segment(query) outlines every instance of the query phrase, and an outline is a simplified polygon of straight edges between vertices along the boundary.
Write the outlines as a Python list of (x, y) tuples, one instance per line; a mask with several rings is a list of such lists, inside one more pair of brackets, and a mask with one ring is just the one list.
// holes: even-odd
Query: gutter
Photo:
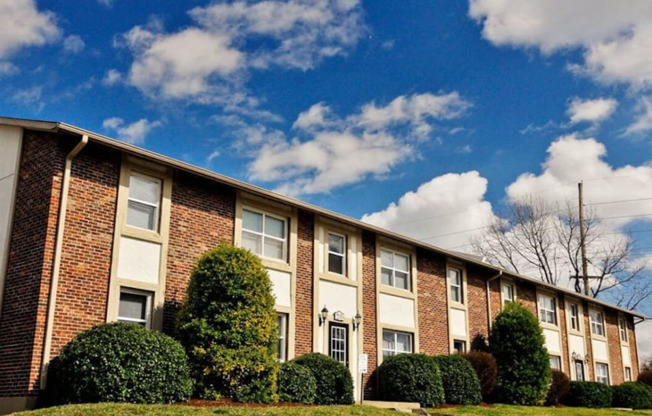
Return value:
[(79, 142), (69, 153), (66, 157), (60, 196), (59, 212), (53, 263), (52, 274), (50, 283), (48, 305), (46, 320), (46, 324), (41, 364), (40, 388), (45, 390), (47, 377), (47, 369), (50, 359), (50, 353), (52, 341), (54, 318), (56, 303), (56, 299), (61, 262), (62, 250), (70, 182), (72, 161), (81, 151), (85, 147), (89, 140), (89, 136), (84, 134)]
[(490, 297), (490, 283), (495, 280), (499, 278), (503, 275), (503, 271), (501, 270), (500, 270), (497, 275), (496, 275), (492, 277), (486, 281), (486, 292), (487, 308), (488, 326), (488, 330), (489, 332), (491, 328), (492, 318), (491, 304)]

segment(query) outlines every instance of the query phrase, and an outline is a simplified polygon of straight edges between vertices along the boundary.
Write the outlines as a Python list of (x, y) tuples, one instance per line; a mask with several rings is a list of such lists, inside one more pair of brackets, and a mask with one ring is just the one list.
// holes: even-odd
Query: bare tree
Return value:
[[(557, 285), (572, 280), (577, 293), (583, 293), (580, 225), (577, 207), (568, 202), (563, 206), (549, 204), (541, 199), (529, 197), (510, 204), (502, 215), (495, 218), (482, 235), (472, 241), (473, 251), (485, 257), (488, 262), (522, 274), (537, 274), (543, 282)], [(590, 270), (590, 294), (594, 297), (607, 295), (609, 299), (621, 306), (633, 309), (652, 294), (652, 280), (644, 275), (644, 266), (632, 265), (632, 237), (608, 232), (592, 210), (585, 213), (585, 242)]]

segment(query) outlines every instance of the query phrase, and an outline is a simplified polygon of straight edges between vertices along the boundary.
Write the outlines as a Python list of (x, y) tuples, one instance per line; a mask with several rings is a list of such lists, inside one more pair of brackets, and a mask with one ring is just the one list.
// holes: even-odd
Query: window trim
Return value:
[[(538, 292), (537, 295), (537, 306), (538, 320), (542, 326), (548, 326), (556, 328), (560, 327), (559, 326), (559, 316), (558, 312), (559, 302), (556, 294), (545, 292)], [(554, 322), (550, 322), (542, 320), (542, 311), (548, 312), (553, 312), (553, 318)], [(553, 304), (553, 309), (548, 309), (544, 307), (542, 300), (544, 298), (548, 298), (552, 300)]]
[[(117, 321), (122, 322), (126, 322), (138, 324), (144, 323), (146, 329), (152, 329), (152, 309), (153, 301), (155, 293), (151, 291), (137, 289), (125, 286), (120, 286), (118, 300)], [(120, 303), (123, 292), (124, 293), (141, 296), (143, 296), (146, 298), (145, 311), (145, 319), (137, 319), (122, 317), (120, 315)]]
[[(381, 245), (378, 252), (379, 269), (379, 280), (381, 286), (392, 290), (396, 290), (407, 293), (413, 293), (413, 261), (412, 256), (410, 253), (398, 250), (388, 247), (385, 245)], [(393, 256), (397, 254), (407, 258), (407, 271), (396, 269), (394, 260), (391, 268), (382, 265), (382, 253), (383, 251), (391, 253)], [(407, 273), (407, 280), (408, 288), (395, 287), (395, 280), (394, 276), (396, 271)], [(382, 282), (382, 268), (389, 269), (392, 271), (393, 284), (386, 284)]]
[[(240, 236), (240, 246), (244, 248), (243, 240), (243, 236), (245, 232), (261, 236), (262, 237), (261, 244), (261, 254), (251, 252), (264, 260), (285, 264), (290, 264), (289, 256), (290, 234), (291, 234), (290, 223), (290, 217), (287, 217), (262, 209), (257, 208), (243, 203), (242, 209), (241, 226), (239, 232)], [(265, 238), (270, 238), (277, 241), (281, 241), (281, 239), (277, 237), (265, 234), (265, 218), (266, 216), (282, 221), (284, 229), (285, 237), (283, 240), (282, 257), (281, 259), (264, 255)], [(247, 211), (258, 214), (263, 216), (262, 220), (263, 232), (258, 232), (244, 228), (244, 212)]]
[[(388, 328), (381, 328), (381, 343), (380, 354), (382, 359), (387, 358), (385, 357), (406, 353), (415, 353), (415, 336), (414, 332), (399, 330)], [(407, 351), (399, 351), (395, 349), (392, 351), (385, 349), (383, 340), (386, 332), (390, 332), (394, 334), (394, 338), (393, 342), (395, 346), (398, 345), (397, 340), (397, 335), (400, 334), (408, 335), (410, 342), (410, 349)], [(386, 356), (385, 351), (395, 352), (394, 353)]]
[[(577, 302), (573, 301), (567, 301), (568, 327), (568, 331), (572, 333), (579, 334), (583, 334), (583, 312), (581, 308), (581, 304)], [(573, 320), (573, 307), (575, 307), (576, 313), (576, 322), (577, 328), (572, 328)]]
[[(589, 308), (589, 322), (590, 326), (591, 336), (596, 338), (605, 339), (607, 338), (605, 315), (603, 309)], [(599, 313), (602, 319), (599, 323), (594, 322), (593, 317), (593, 312)], [(598, 333), (594, 330), (594, 325), (596, 329), (599, 325), (602, 329), (602, 334)]]
[(621, 344), (625, 345), (629, 345), (629, 337), (627, 323), (624, 316), (620, 315), (618, 316), (619, 336)]
[[(517, 301), (517, 291), (516, 286), (514, 281), (510, 280), (501, 279), (500, 282), (500, 286), (501, 306), (504, 307), (509, 302), (513, 302)], [(510, 286), (511, 288), (511, 292), (512, 298), (513, 299), (509, 300), (504, 296), (504, 292), (503, 290), (504, 286)]]
[[(598, 382), (603, 383), (603, 382), (598, 379), (601, 378), (605, 378), (606, 383), (603, 384), (610, 385), (611, 385), (610, 374), (609, 364), (605, 362), (595, 362), (594, 370), (595, 372), (595, 381)], [(598, 367), (603, 366), (606, 370), (606, 377), (603, 377), (599, 376)]]
[(278, 344), (279, 348), (277, 359), (280, 362), (284, 362), (288, 361), (289, 341), (289, 313), (285, 312), (281, 312), (277, 311), (277, 323), (279, 318), (281, 318), (281, 326), (279, 330)]
[(632, 370), (630, 366), (625, 366), (624, 369), (624, 378), (625, 382), (631, 382), (632, 380)]
[[(549, 358), (551, 365), (551, 369), (561, 371), (563, 370), (562, 359), (561, 355), (558, 355), (554, 353), (550, 354), (549, 353)], [(552, 361), (553, 359), (557, 360), (559, 365), (558, 368), (553, 368), (552, 365)]]
[[(127, 186), (128, 188), (126, 197), (125, 226), (133, 229), (158, 235), (160, 233), (161, 225), (161, 211), (163, 199), (163, 185), (164, 187), (163, 179), (159, 177), (146, 174), (137, 169), (131, 169), (128, 176), (128, 182)], [(148, 181), (155, 182), (158, 184), (158, 201), (157, 205), (131, 197), (131, 178), (135, 176)], [(139, 227), (128, 223), (129, 219), (129, 203), (133, 201), (139, 204), (155, 207), (154, 224), (155, 225), (154, 229)]]
[[(340, 277), (348, 278), (350, 274), (348, 269), (349, 265), (348, 257), (349, 251), (349, 239), (347, 234), (334, 231), (330, 229), (326, 229), (325, 236), (326, 234), (326, 241), (324, 242), (326, 250), (325, 261), (325, 270), (327, 274), (331, 274)], [(331, 234), (335, 236), (341, 237), (343, 240), (343, 253), (340, 254), (335, 252), (331, 252), (329, 243)], [(330, 271), (330, 253), (342, 257), (342, 274)]]
[[(462, 305), (466, 305), (466, 299), (465, 292), (466, 287), (463, 270), (464, 269), (452, 266), (447, 268), (447, 281), (448, 285), (449, 299), (452, 303)], [(455, 270), (458, 274), (459, 281), (459, 285), (454, 285), (451, 276), (451, 272)], [(459, 293), (459, 299), (457, 300), (453, 298), (453, 293), (457, 293), (452, 288), (456, 288)]]
[[(467, 351), (467, 340), (463, 339), (455, 338), (453, 340), (453, 347), (451, 353), (454, 354), (465, 354)], [(462, 351), (460, 352), (456, 352), (455, 344), (458, 343), (462, 344)]]

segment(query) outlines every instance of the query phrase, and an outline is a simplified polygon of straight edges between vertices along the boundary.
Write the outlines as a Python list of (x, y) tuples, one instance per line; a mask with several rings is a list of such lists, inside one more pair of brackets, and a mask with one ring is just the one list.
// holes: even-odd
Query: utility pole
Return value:
[(581, 180), (578, 184), (579, 198), (579, 212), (580, 234), (581, 255), (582, 259), (582, 270), (584, 286), (584, 294), (588, 296), (590, 295), (589, 279), (588, 270), (588, 264), (586, 256), (586, 245), (585, 247), (586, 233), (584, 219), (583, 189), (583, 183)]

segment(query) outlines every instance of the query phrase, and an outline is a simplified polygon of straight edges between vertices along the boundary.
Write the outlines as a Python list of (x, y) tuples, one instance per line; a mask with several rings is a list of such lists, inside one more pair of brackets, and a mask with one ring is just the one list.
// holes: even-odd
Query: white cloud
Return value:
[(638, 349), (639, 358), (641, 361), (646, 360), (652, 360), (652, 320), (649, 320), (636, 326), (636, 334)]
[(12, 97), (14, 101), (24, 105), (32, 105), (37, 104), (40, 110), (45, 105), (42, 101), (42, 86), (35, 86), (30, 88), (20, 89), (15, 92)]
[(122, 81), (122, 74), (118, 71), (115, 69), (109, 69), (105, 74), (101, 82), (102, 82), (103, 85), (108, 86), (116, 85)]
[(471, 236), (475, 235), (493, 219), (491, 203), (484, 200), (488, 182), (476, 170), (459, 174), (451, 173), (436, 177), (418, 187), (417, 191), (410, 191), (401, 196), (397, 203), (391, 202), (386, 209), (361, 217), (363, 221), (407, 235), (443, 247), (454, 248), (467, 244)]
[(220, 152), (217, 150), (216, 150), (212, 152), (206, 159), (208, 163), (211, 163), (212, 161), (220, 156)]
[(6, 57), (23, 47), (38, 46), (53, 42), (59, 39), (61, 32), (56, 23), (56, 19), (54, 14), (50, 12), (42, 12), (38, 11), (34, 0), (11, 0), (0, 2), (0, 58)]
[(627, 135), (632, 135), (645, 133), (652, 130), (652, 97), (644, 97), (640, 100), (639, 105), (640, 110), (635, 120), (626, 130), (624, 134)]
[(398, 97), (385, 106), (379, 106), (374, 103), (364, 105), (359, 112), (344, 118), (339, 118), (323, 103), (317, 104), (299, 115), (293, 126), (304, 140), (297, 137), (288, 141), (282, 133), (263, 128), (251, 129), (246, 132), (248, 145), (252, 149), (254, 160), (248, 167), (251, 180), (282, 182), (277, 191), (291, 195), (325, 193), (335, 188), (360, 181), (369, 176), (378, 176), (387, 174), (398, 164), (416, 155), (419, 140), (425, 140), (437, 121), (461, 116), (470, 105), (456, 93), (436, 95), (425, 93)]
[(571, 125), (572, 124), (583, 122), (597, 123), (610, 117), (616, 109), (618, 105), (617, 100), (609, 98), (603, 98), (582, 100), (582, 99), (575, 97), (570, 102), (566, 112), (569, 117)]
[(13, 64), (9, 62), (1, 62), (0, 60), (0, 78), (17, 74), (19, 71), (18, 67)]
[(115, 131), (117, 134), (119, 139), (132, 144), (143, 144), (146, 137), (152, 129), (162, 126), (162, 122), (156, 121), (151, 122), (146, 119), (142, 119), (127, 125), (122, 118), (117, 117), (113, 117), (103, 121), (102, 125), (104, 129)]
[(84, 50), (86, 45), (80, 36), (76, 35), (69, 35), (64, 39), (63, 43), (63, 47), (65, 51), (71, 53), (76, 54)]
[(115, 1), (116, 0), (97, 0), (98, 3), (106, 7), (111, 8), (113, 5)]
[(629, 0), (625, 8), (621, 2), (613, 0), (535, 0), (531, 1), (509, 0), (470, 0), (469, 15), (483, 25), (483, 36), (495, 45), (534, 48), (547, 55), (567, 48), (580, 48), (583, 52), (583, 61), (571, 67), (604, 83), (621, 82), (637, 87), (647, 87), (652, 85), (652, 14), (652, 2), (645, 0)]

